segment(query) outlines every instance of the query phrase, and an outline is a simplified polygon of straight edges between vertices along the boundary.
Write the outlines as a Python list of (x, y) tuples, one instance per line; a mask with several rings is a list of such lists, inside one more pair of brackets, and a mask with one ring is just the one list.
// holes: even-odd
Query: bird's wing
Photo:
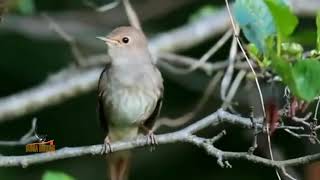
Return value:
[(147, 119), (143, 124), (143, 126), (149, 130), (153, 130), (152, 129), (159, 114), (161, 109), (162, 103), (162, 97), (160, 97), (157, 102), (157, 104), (153, 112)]
[(109, 69), (109, 68), (108, 64), (101, 73), (100, 76), (98, 84), (98, 94), (97, 99), (98, 97), (97, 112), (98, 114), (101, 127), (103, 128), (106, 134), (108, 134), (109, 130), (108, 123), (109, 125), (108, 120), (106, 116), (106, 114), (108, 114), (109, 113), (104, 111), (106, 111), (106, 108), (104, 106), (104, 96), (106, 89), (107, 77), (107, 73)]
[(156, 72), (159, 76), (159, 83), (157, 88), (159, 88), (160, 92), (160, 94), (158, 98), (157, 103), (153, 111), (150, 115), (146, 120), (143, 125), (144, 125), (144, 127), (150, 130), (152, 129), (159, 114), (162, 106), (163, 92), (164, 90), (162, 82), (163, 81), (161, 75), (159, 71), (156, 67), (154, 67)]

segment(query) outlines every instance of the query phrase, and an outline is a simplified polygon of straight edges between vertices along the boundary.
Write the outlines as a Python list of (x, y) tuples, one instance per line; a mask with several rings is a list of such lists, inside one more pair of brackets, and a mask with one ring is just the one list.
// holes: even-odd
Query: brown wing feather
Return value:
[(153, 127), (157, 118), (160, 113), (160, 112), (162, 105), (163, 94), (164, 88), (163, 89), (162, 79), (160, 71), (155, 67), (157, 66), (154, 66), (154, 69), (157, 74), (158, 72), (158, 76), (161, 82), (161, 83), (157, 84), (159, 85), (158, 89), (159, 88), (161, 93), (159, 97), (155, 108), (153, 112), (146, 120), (143, 125), (146, 128), (150, 130), (152, 130)]
[(143, 126), (148, 129), (150, 130), (152, 129), (159, 114), (161, 109), (162, 103), (162, 98), (161, 96), (157, 102), (157, 104), (153, 112), (144, 123)]
[(100, 123), (101, 128), (102, 127), (106, 134), (108, 134), (109, 130), (109, 124), (108, 120), (106, 116), (107, 113), (108, 115), (108, 112), (105, 112), (104, 103), (104, 99), (103, 94), (107, 92), (105, 92), (104, 84), (106, 84), (106, 74), (109, 68), (109, 65), (107, 65), (101, 73), (99, 78), (98, 87), (98, 97), (97, 111)]

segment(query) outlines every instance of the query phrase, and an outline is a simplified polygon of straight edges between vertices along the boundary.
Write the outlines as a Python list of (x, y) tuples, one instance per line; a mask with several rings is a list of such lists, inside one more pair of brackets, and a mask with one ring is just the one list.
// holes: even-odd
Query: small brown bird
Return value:
[[(137, 137), (140, 131), (148, 135), (151, 145), (156, 143), (152, 130), (153, 126), (161, 108), (163, 92), (163, 80), (161, 75), (154, 63), (151, 55), (148, 49), (147, 39), (141, 31), (132, 27), (120, 27), (113, 30), (107, 37), (96, 37), (102, 40), (107, 44), (109, 54), (111, 58), (111, 63), (107, 65), (101, 74), (98, 87), (98, 104), (99, 118), (102, 126), (107, 134), (105, 140), (106, 150), (111, 152), (110, 142), (131, 139)], [(109, 169), (111, 180), (124, 180), (128, 178), (130, 151), (124, 151), (111, 154), (108, 160), (109, 164)]]

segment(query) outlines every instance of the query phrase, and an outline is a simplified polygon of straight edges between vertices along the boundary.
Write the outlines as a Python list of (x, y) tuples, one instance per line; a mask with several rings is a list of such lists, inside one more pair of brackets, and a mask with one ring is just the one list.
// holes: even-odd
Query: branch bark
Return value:
[[(212, 144), (222, 137), (223, 133), (209, 139), (196, 136), (195, 133), (205, 128), (218, 125), (222, 123), (228, 123), (241, 126), (245, 128), (252, 128), (253, 125), (249, 118), (240, 117), (219, 109), (215, 112), (191, 125), (181, 130), (171, 133), (156, 135), (156, 141), (160, 144), (178, 143), (176, 142), (189, 143), (195, 145), (205, 150), (210, 155), (217, 158), (218, 165), (227, 166), (231, 165), (226, 160), (241, 159), (267, 166), (281, 168), (288, 166), (296, 166), (312, 162), (320, 159), (320, 153), (282, 161), (275, 161), (244, 152), (237, 152), (223, 151), (217, 148)], [(30, 165), (48, 162), (63, 159), (89, 155), (99, 155), (102, 151), (104, 145), (90, 145), (92, 146), (74, 147), (66, 147), (54, 152), (50, 152), (37, 154), (17, 156), (0, 156), (0, 167), (6, 167), (19, 166), (26, 167)], [(148, 138), (141, 136), (136, 139), (114, 143), (110, 145), (114, 152), (118, 151), (125, 150), (146, 146), (148, 145)], [(257, 122), (257, 126), (260, 130), (263, 127), (261, 119), (256, 119), (253, 121)]]

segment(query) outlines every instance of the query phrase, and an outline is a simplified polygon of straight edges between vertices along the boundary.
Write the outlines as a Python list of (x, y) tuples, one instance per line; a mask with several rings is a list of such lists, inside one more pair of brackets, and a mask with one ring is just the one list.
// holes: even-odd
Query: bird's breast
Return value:
[(112, 108), (110, 116), (111, 123), (115, 126), (128, 126), (134, 124), (139, 124), (148, 118), (148, 117), (152, 112), (155, 107), (157, 98), (153, 92), (148, 92), (144, 90), (137, 87), (125, 88), (121, 88), (115, 91), (106, 99), (107, 103), (111, 105), (107, 108)]

